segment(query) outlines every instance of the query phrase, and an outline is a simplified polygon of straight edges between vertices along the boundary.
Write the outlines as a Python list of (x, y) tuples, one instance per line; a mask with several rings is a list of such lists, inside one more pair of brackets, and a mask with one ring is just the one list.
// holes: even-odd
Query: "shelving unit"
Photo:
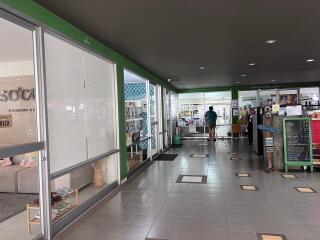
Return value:
[(142, 112), (142, 108), (141, 103), (140, 103), (133, 101), (126, 101), (125, 104), (125, 108), (126, 114), (125, 112), (126, 122), (126, 130), (127, 134), (128, 134), (141, 131), (141, 125), (142, 127), (141, 121), (143, 121)]
[[(64, 197), (58, 202), (53, 205), (52, 204), (52, 209), (63, 203), (68, 203), (69, 199), (74, 201), (66, 208), (62, 210), (60, 210), (52, 220), (53, 223), (57, 222), (61, 219), (67, 214), (74, 209), (79, 206), (78, 191), (78, 189), (75, 189), (74, 191), (65, 197)], [(36, 218), (34, 214), (39, 214), (40, 208), (41, 207), (37, 204), (33, 204), (31, 203), (27, 204), (27, 219), (28, 233), (31, 234), (32, 228), (31, 230), (32, 225), (36, 224), (40, 224), (40, 218)]]

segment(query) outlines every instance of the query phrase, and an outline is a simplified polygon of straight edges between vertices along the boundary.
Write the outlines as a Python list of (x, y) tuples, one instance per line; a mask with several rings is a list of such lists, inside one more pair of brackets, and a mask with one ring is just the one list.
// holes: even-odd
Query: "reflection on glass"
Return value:
[(94, 163), (85, 165), (72, 171), (72, 172), (51, 180), (51, 194), (52, 216), (53, 224), (60, 220), (69, 213), (76, 208), (99, 192), (106, 188), (111, 184), (117, 181), (117, 154), (115, 154), (106, 158), (99, 160)]

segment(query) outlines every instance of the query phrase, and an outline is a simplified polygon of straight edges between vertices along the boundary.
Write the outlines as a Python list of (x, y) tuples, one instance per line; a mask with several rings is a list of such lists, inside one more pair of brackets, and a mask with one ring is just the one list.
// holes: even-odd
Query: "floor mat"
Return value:
[(171, 161), (175, 160), (175, 158), (179, 155), (177, 154), (161, 154), (154, 159), (156, 161)]
[(33, 194), (5, 193), (0, 193), (0, 222), (25, 210), (26, 210), (26, 207), (27, 203), (31, 203), (36, 197), (37, 199), (37, 195)]

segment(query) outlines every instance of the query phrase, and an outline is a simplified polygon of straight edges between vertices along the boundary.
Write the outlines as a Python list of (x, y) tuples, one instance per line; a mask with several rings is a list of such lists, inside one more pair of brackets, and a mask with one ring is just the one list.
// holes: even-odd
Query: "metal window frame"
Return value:
[[(50, 176), (49, 149), (48, 133), (47, 98), (45, 72), (44, 36), (44, 32), (51, 34), (85, 51), (113, 64), (116, 69), (116, 63), (87, 46), (66, 36), (66, 35), (52, 28), (47, 26), (36, 20), (0, 2), (0, 17), (8, 21), (32, 31), (34, 71), (35, 85), (36, 94), (37, 122), (38, 142), (19, 145), (1, 148), (1, 156), (6, 156), (14, 154), (20, 154), (37, 150), (39, 153), (39, 192), (41, 224), (41, 236), (35, 237), (38, 239), (52, 239), (53, 235), (51, 217), (50, 180), (52, 176)], [(116, 148), (119, 148), (119, 126), (117, 114), (118, 110), (117, 91), (115, 91), (115, 123), (117, 130), (114, 137), (115, 137)], [(99, 160), (102, 156), (106, 157), (114, 154), (118, 154), (119, 150), (115, 149), (110, 152), (101, 155), (89, 160), (91, 162)], [(95, 195), (91, 200), (96, 201), (110, 192), (109, 188), (100, 194)], [(79, 206), (78, 217), (93, 204), (86, 206)], [(114, 69), (114, 88), (117, 89), (117, 75)], [(117, 172), (120, 170), (119, 156), (117, 159)], [(111, 185), (118, 185), (120, 180), (119, 173), (117, 182)], [(80, 166), (73, 166), (73, 170)], [(89, 161), (82, 164), (89, 164)]]
[[(77, 164), (69, 167), (60, 171), (53, 173), (50, 172), (50, 167), (48, 167), (48, 183), (49, 189), (51, 185), (50, 181), (54, 179), (69, 173), (73, 171), (86, 165), (90, 164), (107, 157), (117, 154), (117, 162), (116, 166), (117, 176), (117, 180), (111, 185), (118, 186), (120, 182), (119, 151), (119, 134), (118, 111), (117, 90), (116, 92), (117, 84), (116, 63), (94, 51), (88, 47), (84, 46), (53, 29), (45, 27), (42, 32), (43, 52), (45, 52), (44, 47), (44, 33), (48, 34), (61, 40), (85, 52), (93, 55), (99, 58), (104, 61), (111, 63), (113, 65), (114, 77), (113, 81), (114, 89), (114, 107), (115, 111), (114, 116), (114, 120), (116, 131), (114, 137), (116, 148), (110, 151)], [(61, 219), (59, 222), (52, 224), (51, 217), (50, 218), (50, 232), (47, 236), (49, 240), (49, 234), (51, 238), (55, 235), (66, 226), (67, 226), (87, 211), (93, 204), (93, 202), (97, 202), (101, 197), (109, 193), (115, 187), (107, 187), (105, 189), (95, 195), (90, 199), (82, 204), (76, 209), (67, 214), (65, 218)], [(47, 155), (48, 162), (50, 162), (49, 150), (48, 150)], [(45, 53), (42, 59), (45, 66)], [(51, 211), (51, 204), (49, 204), (49, 214)], [(49, 138), (47, 141), (48, 144), (47, 149), (49, 148)], [(47, 100), (47, 94), (45, 94), (46, 102)], [(47, 195), (50, 196), (50, 190)], [(87, 204), (88, 201), (91, 204)]]
[(43, 129), (42, 121), (43, 123), (42, 94), (42, 85), (43, 81), (41, 57), (41, 45), (40, 38), (41, 29), (34, 23), (28, 20), (15, 11), (10, 10), (2, 4), (0, 4), (0, 17), (14, 24), (31, 31), (33, 54), (32, 58), (34, 69), (34, 74), (33, 72), (36, 95), (36, 116), (37, 138), (37, 142), (22, 144), (1, 148), (1, 157), (6, 157), (37, 151), (39, 152), (38, 172), (39, 176), (38, 179), (39, 187), (40, 217), (40, 224), (41, 232), (36, 238), (38, 239), (47, 238), (48, 232), (48, 226), (45, 200), (46, 202), (47, 197), (44, 191), (48, 186), (44, 180), (47, 175), (46, 167), (45, 148), (46, 142), (43, 133), (42, 135)]
[(113, 155), (119, 152), (119, 149), (115, 149), (108, 152), (92, 158), (88, 160), (77, 164), (64, 169), (51, 174), (50, 176), (50, 180), (54, 180), (54, 179), (62, 176), (78, 169), (89, 164), (91, 164), (95, 162), (103, 159)]

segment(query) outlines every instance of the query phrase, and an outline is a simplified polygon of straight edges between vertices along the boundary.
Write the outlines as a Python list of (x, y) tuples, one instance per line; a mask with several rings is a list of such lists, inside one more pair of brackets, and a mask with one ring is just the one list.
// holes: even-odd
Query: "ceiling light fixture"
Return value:
[(306, 62), (314, 62), (316, 60), (312, 59), (307, 59)]
[(241, 77), (246, 77), (248, 75), (245, 74), (241, 74)]
[(242, 83), (239, 81), (234, 82), (237, 84), (238, 84)]
[(201, 70), (204, 70), (206, 68), (202, 66), (198, 68)]
[(257, 64), (254, 62), (252, 62), (247, 65), (251, 66), (255, 66)]
[(271, 82), (275, 82), (277, 80), (272, 79)]
[(274, 39), (268, 39), (270, 40), (266, 40), (265, 43), (270, 44), (276, 43), (278, 41)]
[(171, 78), (168, 78), (168, 82), (171, 82)]

